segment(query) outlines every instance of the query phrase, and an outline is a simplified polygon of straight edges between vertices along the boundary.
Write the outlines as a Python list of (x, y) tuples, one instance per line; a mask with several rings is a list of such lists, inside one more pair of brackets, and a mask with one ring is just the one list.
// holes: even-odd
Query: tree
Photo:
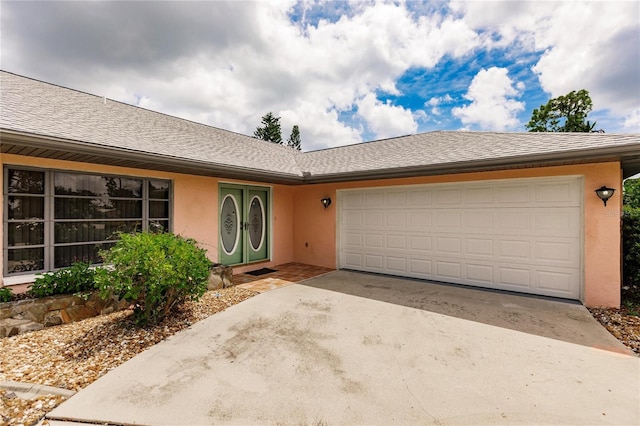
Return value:
[(300, 133), (298, 125), (294, 125), (290, 136), (287, 142), (288, 147), (289, 146), (300, 151), (301, 149), (301, 140)]
[(254, 133), (254, 136), (259, 139), (279, 144), (283, 143), (281, 134), (280, 117), (276, 117), (270, 112), (263, 116), (261, 122), (265, 127), (257, 127)]
[(541, 106), (533, 111), (531, 119), (525, 126), (529, 132), (595, 132), (595, 122), (591, 123), (586, 119), (588, 114), (592, 109), (592, 101), (587, 90), (582, 89), (577, 92), (573, 91), (563, 96), (549, 100), (547, 104)]

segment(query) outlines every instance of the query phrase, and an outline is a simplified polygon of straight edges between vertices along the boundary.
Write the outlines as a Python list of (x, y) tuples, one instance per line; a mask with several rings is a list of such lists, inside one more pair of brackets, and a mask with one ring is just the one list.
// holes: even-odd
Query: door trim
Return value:
[[(272, 186), (267, 186), (235, 183), (233, 182), (218, 182), (218, 244), (219, 248), (217, 257), (219, 262), (223, 263), (222, 258), (223, 254), (229, 255), (222, 242), (222, 204), (229, 195), (221, 196), (223, 189), (241, 191), (242, 200), (239, 200), (242, 205), (240, 220), (241, 224), (238, 228), (238, 236), (232, 255), (241, 243), (242, 259), (239, 263), (230, 264), (226, 266), (240, 266), (255, 263), (271, 261), (273, 242), (272, 234), (273, 224), (272, 222), (273, 218), (272, 208), (273, 198), (273, 190)], [(262, 226), (262, 237), (257, 249), (253, 247), (253, 244), (250, 238), (248, 227), (251, 226), (248, 222), (249, 211), (251, 207), (251, 202), (257, 197), (264, 218)], [(250, 250), (256, 252), (265, 249), (265, 257), (257, 259), (250, 259)], [(264, 203), (260, 196), (255, 194), (256, 191), (264, 193)], [(238, 210), (238, 204), (232, 196), (231, 198)]]

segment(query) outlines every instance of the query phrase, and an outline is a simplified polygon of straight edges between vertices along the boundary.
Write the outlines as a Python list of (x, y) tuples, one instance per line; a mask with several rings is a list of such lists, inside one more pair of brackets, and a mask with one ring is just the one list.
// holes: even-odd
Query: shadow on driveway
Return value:
[(438, 283), (408, 278), (402, 278), (370, 273), (341, 270), (301, 282), (299, 284), (413, 308), (554, 339), (576, 344), (633, 355), (634, 354), (597, 322), (586, 308), (578, 302), (574, 301), (535, 296), (442, 283)]

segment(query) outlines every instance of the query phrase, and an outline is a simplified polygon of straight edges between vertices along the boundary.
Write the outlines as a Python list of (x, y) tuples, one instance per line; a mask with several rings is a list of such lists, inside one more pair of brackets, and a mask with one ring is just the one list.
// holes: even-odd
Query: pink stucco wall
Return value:
[[(584, 224), (585, 228), (583, 254), (584, 275), (583, 302), (588, 306), (619, 306), (621, 274), (620, 218), (621, 202), (621, 172), (619, 162), (523, 169), (502, 171), (342, 183), (293, 186), (261, 184), (237, 180), (233, 183), (267, 186), (271, 187), (272, 207), (271, 261), (233, 268), (237, 274), (259, 267), (270, 267), (291, 262), (297, 262), (331, 268), (337, 268), (336, 222), (338, 207), (336, 191), (341, 189), (399, 185), (453, 182), (499, 179), (575, 175), (582, 175), (584, 179)], [(0, 161), (4, 164), (23, 165), (35, 167), (172, 179), (174, 183), (174, 201), (173, 205), (174, 231), (179, 234), (196, 239), (203, 248), (207, 249), (211, 261), (218, 261), (218, 189), (219, 179), (215, 178), (64, 161), (1, 154)], [(616, 193), (605, 208), (593, 191), (604, 184), (617, 189)], [(329, 196), (334, 202), (327, 210), (323, 208), (319, 199)]]
[[(621, 258), (620, 237), (621, 184), (622, 180), (620, 164), (616, 162), (594, 164), (523, 169), (489, 172), (443, 175), (401, 179), (378, 180), (344, 183), (309, 185), (296, 187), (295, 196), (296, 219), (294, 225), (294, 258), (296, 262), (332, 268), (337, 268), (336, 223), (338, 207), (336, 194), (339, 189), (416, 184), (473, 181), (482, 180), (573, 175), (584, 175), (584, 224), (585, 228), (583, 258), (584, 274), (583, 302), (588, 306), (609, 306), (616, 307), (620, 304)], [(618, 190), (605, 208), (593, 191), (603, 185), (612, 187)], [(328, 195), (335, 202), (325, 211), (320, 203), (320, 199)]]

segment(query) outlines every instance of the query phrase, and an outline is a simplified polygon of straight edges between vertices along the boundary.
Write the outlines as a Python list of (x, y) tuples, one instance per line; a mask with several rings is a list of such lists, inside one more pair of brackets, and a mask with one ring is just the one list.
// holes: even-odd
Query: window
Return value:
[(99, 251), (114, 245), (119, 232), (134, 232), (143, 230), (158, 231), (171, 229), (170, 204), (171, 183), (167, 180), (27, 169), (5, 168), (4, 259), (4, 275), (40, 272), (68, 266), (77, 261), (100, 263)]

